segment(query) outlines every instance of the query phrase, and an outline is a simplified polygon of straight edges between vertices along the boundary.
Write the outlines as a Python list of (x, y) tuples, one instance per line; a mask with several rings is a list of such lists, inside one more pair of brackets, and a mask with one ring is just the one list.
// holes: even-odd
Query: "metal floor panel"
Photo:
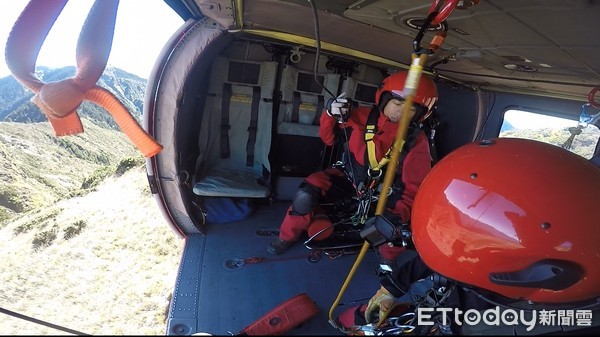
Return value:
[[(291, 331), (286, 335), (344, 335), (329, 324), (329, 312), (359, 254), (351, 254), (332, 259), (323, 253), (320, 257), (299, 242), (282, 255), (274, 256), (267, 253), (267, 246), (277, 232), (289, 202), (279, 202), (272, 206), (257, 207), (249, 218), (237, 222), (208, 225), (207, 236), (196, 235), (187, 238), (165, 333), (172, 335), (188, 335), (199, 332), (220, 335), (236, 334), (282, 303), (295, 296), (305, 293), (314, 301), (319, 310), (318, 315)], [(367, 302), (380, 286), (375, 274), (376, 256), (370, 249), (357, 268), (356, 273), (350, 281), (333, 316), (336, 317), (348, 308)], [(463, 326), (463, 333), (470, 335), (528, 335), (551, 334), (597, 334), (600, 320), (594, 319), (591, 327), (538, 326), (530, 332), (519, 326)], [(410, 252), (401, 256), (408, 256), (415, 253)]]
[[(236, 334), (280, 304), (297, 295), (305, 293), (314, 301), (319, 310), (317, 316), (287, 334), (292, 335), (343, 335), (329, 324), (329, 311), (359, 254), (350, 254), (333, 259), (323, 253), (316, 262), (310, 262), (309, 257), (315, 257), (314, 252), (306, 248), (299, 242), (283, 254), (275, 256), (267, 253), (267, 246), (274, 236), (265, 236), (264, 233), (276, 233), (289, 203), (284, 202), (268, 207), (257, 208), (248, 219), (231, 223), (208, 225), (207, 236), (193, 236), (188, 238), (182, 262), (167, 331), (168, 334), (186, 334), (197, 332), (205, 332), (215, 335)], [(370, 249), (360, 264), (341, 299), (340, 305), (334, 312), (334, 317), (349, 307), (368, 300), (380, 286), (375, 275), (376, 256)], [(237, 268), (238, 261), (251, 261)]]

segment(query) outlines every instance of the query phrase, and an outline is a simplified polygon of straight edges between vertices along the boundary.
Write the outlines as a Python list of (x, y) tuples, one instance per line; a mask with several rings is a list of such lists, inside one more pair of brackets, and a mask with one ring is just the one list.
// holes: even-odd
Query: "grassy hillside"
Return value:
[[(97, 186), (96, 190), (85, 195), (62, 200), (52, 205), (26, 212), (13, 221), (4, 223), (0, 230), (0, 263), (2, 290), (0, 294), (0, 307), (88, 334), (114, 335), (165, 334), (165, 320), (170, 296), (174, 283), (183, 243), (166, 225), (149, 191), (143, 166), (137, 166), (118, 177), (112, 176)], [(7, 335), (66, 334), (60, 331), (1, 314), (0, 331)]]
[[(11, 77), (0, 78), (0, 241), (0, 283), (0, 307), (87, 334), (102, 335), (161, 335), (165, 333), (166, 314), (184, 242), (169, 229), (150, 192), (143, 164), (145, 159), (116, 125), (111, 115), (95, 104), (84, 102), (78, 111), (86, 132), (58, 138), (47, 119), (30, 101), (31, 94)], [(146, 81), (117, 69), (107, 69), (98, 83), (115, 93), (139, 121)], [(0, 313), (0, 335), (62, 335), (67, 333)], [(74, 67), (57, 69), (44, 69), (41, 74), (46, 82), (59, 80), (73, 75)]]
[(64, 198), (82, 192), (105, 174), (106, 170), (112, 169), (127, 157), (140, 162), (144, 159), (122, 132), (116, 130), (101, 128), (83, 118), (85, 133), (62, 137), (56, 137), (52, 128), (48, 122), (28, 124), (5, 122), (0, 122), (0, 223), (15, 216), (16, 214), (54, 203)]

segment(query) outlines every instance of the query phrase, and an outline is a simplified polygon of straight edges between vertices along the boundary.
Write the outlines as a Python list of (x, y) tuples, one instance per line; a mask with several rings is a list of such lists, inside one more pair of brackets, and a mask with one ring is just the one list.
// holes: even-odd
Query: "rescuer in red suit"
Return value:
[[(364, 106), (353, 108), (349, 99), (339, 97), (330, 101), (320, 118), (319, 134), (325, 144), (330, 145), (344, 143), (347, 147), (342, 166), (335, 166), (313, 173), (307, 177), (298, 189), (281, 225), (279, 236), (270, 243), (267, 250), (272, 254), (282, 254), (316, 221), (323, 221), (324, 217), (319, 216), (319, 204), (333, 202), (349, 195), (356, 195), (359, 184), (366, 181), (373, 172), (385, 171), (390, 152), (404, 108), (405, 94), (404, 88), (408, 71), (399, 71), (385, 78), (376, 93), (375, 104), (371, 107)], [(416, 192), (426, 175), (430, 172), (432, 159), (428, 139), (422, 128), (423, 123), (433, 110), (438, 98), (437, 87), (431, 78), (422, 75), (413, 98), (413, 106), (408, 110), (411, 115), (405, 143), (397, 167), (391, 195), (388, 196), (385, 215), (392, 223), (399, 225), (409, 223), (411, 214), (411, 209)], [(382, 262), (392, 262), (404, 248), (385, 244), (380, 246), (379, 251)], [(384, 175), (377, 181), (380, 186)]]

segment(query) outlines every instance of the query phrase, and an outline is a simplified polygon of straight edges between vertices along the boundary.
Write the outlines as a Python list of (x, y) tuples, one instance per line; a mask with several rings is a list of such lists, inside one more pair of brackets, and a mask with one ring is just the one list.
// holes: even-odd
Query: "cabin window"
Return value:
[[(499, 137), (522, 138), (540, 141), (562, 147), (587, 159), (592, 157), (597, 143), (600, 137), (600, 130), (594, 125), (579, 125), (578, 121), (570, 119), (518, 110), (508, 110), (505, 114)], [(582, 130), (580, 134), (577, 134), (578, 129)]]

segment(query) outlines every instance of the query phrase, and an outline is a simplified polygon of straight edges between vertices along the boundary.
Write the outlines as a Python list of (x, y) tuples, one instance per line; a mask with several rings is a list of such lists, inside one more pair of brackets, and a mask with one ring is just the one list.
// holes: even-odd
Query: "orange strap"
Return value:
[(238, 333), (238, 335), (245, 336), (257, 336), (280, 335), (284, 335), (289, 331), (298, 326), (304, 323), (317, 315), (319, 310), (314, 301), (304, 292), (287, 300), (280, 304)]
[(48, 33), (68, 0), (30, 0), (13, 27), (6, 44), (5, 56), (7, 64), (13, 75), (18, 81), (35, 93), (32, 100), (46, 116), (53, 127), (57, 136), (71, 135), (84, 132), (83, 126), (76, 111), (85, 99), (99, 104), (111, 114), (121, 129), (147, 158), (159, 153), (162, 148), (137, 122), (122, 103), (108, 91), (96, 85), (106, 66), (111, 49), (119, 0), (96, 0), (88, 15), (79, 37), (76, 54), (77, 67), (75, 76), (58, 82), (45, 83), (35, 75), (35, 66), (40, 49)]
[[(440, 6), (443, 4), (439, 0), (435, 0), (432, 4), (429, 10), (429, 13), (438, 12), (438, 13), (433, 19), (430, 24), (431, 26), (435, 26), (444, 21), (445, 21), (452, 12), (456, 7), (460, 0), (447, 0), (444, 6)], [(480, 1), (476, 1), (477, 3)]]

